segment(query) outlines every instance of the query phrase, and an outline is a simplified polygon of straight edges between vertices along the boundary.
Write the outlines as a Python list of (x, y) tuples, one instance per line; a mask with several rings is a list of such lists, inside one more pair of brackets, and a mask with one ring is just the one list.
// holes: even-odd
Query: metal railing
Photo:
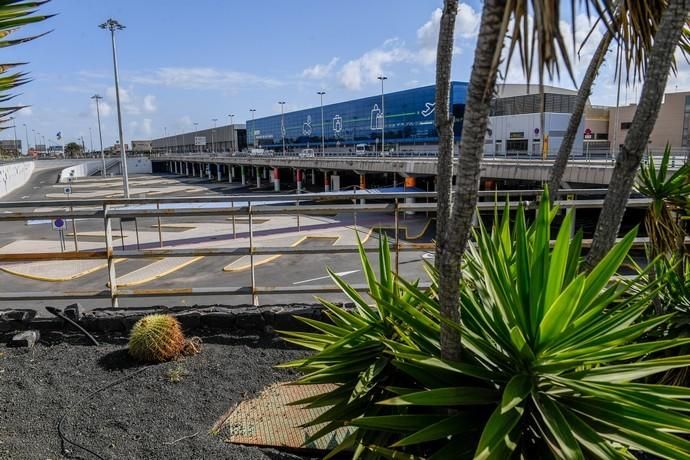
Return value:
[[(357, 232), (356, 215), (362, 213), (392, 213), (394, 234), (392, 245), (396, 273), (399, 267), (400, 252), (409, 251), (433, 251), (433, 243), (414, 243), (401, 240), (400, 213), (436, 213), (435, 196), (434, 192), (364, 194), (356, 191), (334, 195), (309, 194), (293, 195), (245, 195), (202, 197), (173, 197), (151, 198), (62, 200), (9, 202), (0, 202), (0, 222), (61, 218), (65, 221), (95, 219), (103, 223), (104, 248), (79, 250), (75, 230), (75, 251), (16, 253), (0, 253), (0, 263), (70, 260), (103, 260), (107, 262), (107, 290), (73, 290), (61, 292), (0, 292), (0, 301), (17, 300), (110, 299), (112, 307), (118, 307), (120, 298), (180, 296), (240, 295), (251, 296), (253, 304), (258, 305), (260, 294), (320, 294), (340, 291), (337, 287), (330, 285), (296, 286), (270, 286), (257, 284), (255, 256), (272, 255), (349, 254), (359, 251), (356, 245), (322, 247), (278, 246), (256, 246), (254, 218), (270, 216), (296, 216), (296, 225), (292, 231), (302, 230), (299, 216), (320, 216), (353, 215), (353, 229)], [(242, 286), (131, 289), (118, 287), (116, 264), (117, 260), (171, 257), (196, 257), (200, 256), (222, 257), (237, 256), (250, 256), (250, 285)], [(237, 218), (244, 218), (248, 224), (245, 247), (208, 247), (176, 248), (173, 241), (166, 247), (161, 230), (161, 219), (183, 217), (215, 217), (228, 217), (232, 222), (232, 239), (238, 239), (235, 222)], [(139, 218), (156, 218), (159, 241), (133, 247), (122, 246), (119, 250), (113, 239), (113, 225), (116, 220), (129, 221)], [(560, 191), (567, 199), (556, 203), (565, 208), (601, 208), (603, 199), (573, 199), (577, 196), (601, 195), (606, 191), (602, 189), (573, 189)], [(480, 200), (495, 197), (519, 197), (519, 200), (508, 202), (512, 210), (529, 198), (532, 207), (541, 190), (480, 192)], [(643, 198), (630, 198), (627, 207), (647, 207), (651, 200)], [(494, 211), (496, 200), (478, 202), (479, 211)], [(355, 284), (354, 289), (365, 292), (367, 286)], [(25, 210), (37, 207), (52, 207), (47, 210)], [(499, 199), (499, 206), (503, 207), (505, 202)], [(198, 207), (199, 203), (214, 207)], [(426, 202), (409, 202), (420, 199)]]

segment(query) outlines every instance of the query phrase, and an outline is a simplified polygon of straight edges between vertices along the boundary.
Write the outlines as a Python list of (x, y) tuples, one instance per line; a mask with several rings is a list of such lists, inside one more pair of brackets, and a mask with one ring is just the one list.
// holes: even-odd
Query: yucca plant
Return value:
[(683, 248), (685, 233), (684, 223), (681, 221), (681, 217), (687, 207), (690, 194), (690, 164), (686, 163), (670, 175), (669, 167), (671, 162), (671, 146), (667, 143), (658, 168), (655, 163), (653, 156), (649, 156), (646, 162), (641, 165), (635, 186), (638, 192), (652, 199), (644, 219), (645, 227), (650, 240), (650, 248), (653, 257), (660, 254), (675, 252)]
[[(307, 440), (307, 444), (353, 422), (362, 416), (374, 416), (381, 423), (392, 414), (397, 414), (396, 423), (405, 425), (404, 431), (416, 431), (441, 418), (439, 415), (417, 416), (404, 415), (396, 408), (376, 404), (395, 395), (394, 387), (414, 385), (414, 380), (392, 364), (393, 356), (385, 353), (386, 343), (391, 342), (423, 352), (427, 357), (440, 355), (438, 310), (436, 305), (419, 301), (410, 289), (419, 290), (417, 283), (402, 283), (393, 275), (388, 239), (382, 234), (379, 240), (379, 273), (378, 278), (368, 259), (365, 248), (359, 242), (359, 253), (369, 295), (375, 301), (372, 305), (340, 277), (329, 269), (330, 276), (355, 305), (353, 310), (345, 309), (320, 298), (330, 322), (325, 322), (303, 317), (296, 317), (316, 332), (281, 331), (282, 336), (288, 341), (315, 351), (314, 355), (282, 365), (295, 368), (305, 374), (296, 382), (300, 384), (336, 384), (337, 388), (322, 395), (295, 402), (310, 407), (330, 407), (323, 414), (310, 422), (308, 426), (326, 424)], [(381, 457), (378, 453), (366, 447), (370, 445), (386, 446), (398, 438), (395, 432), (373, 431), (354, 427), (343, 442), (325, 458), (346, 450), (352, 451), (354, 458), (371, 459)]]
[[(642, 318), (662, 280), (657, 279), (642, 290), (629, 290), (630, 282), (615, 277), (633, 242), (635, 230), (624, 236), (591, 271), (580, 270), (581, 231), (571, 238), (572, 211), (567, 213), (552, 248), (550, 224), (557, 210), (550, 207), (548, 197), (543, 196), (534, 222), (528, 226), (523, 207), (517, 211), (512, 231), (507, 215), (489, 231), (481, 225), (469, 250), (461, 293), (462, 324), (452, 324), (462, 336), (462, 363), (446, 362), (398, 341), (386, 341), (399, 369), (415, 369), (411, 375), (424, 391), (396, 389), (399, 395), (377, 403), (385, 407), (406, 409), (416, 414), (438, 415), (438, 408), (455, 409), (444, 419), (413, 433), (404, 430), (404, 420), (398, 428), (403, 437), (391, 445), (370, 447), (391, 457), (409, 454), (394, 451), (416, 445), (425, 458), (439, 446), (425, 443), (441, 441), (444, 447), (434, 455), (438, 458), (508, 459), (513, 458), (601, 459), (632, 458), (631, 450), (643, 451), (668, 459), (690, 459), (690, 443), (682, 437), (690, 433), (690, 389), (644, 383), (646, 377), (690, 365), (690, 355), (654, 359), (651, 355), (690, 343), (689, 339), (639, 340), (642, 336), (670, 319), (671, 315)], [(367, 416), (355, 422), (376, 430), (378, 420)], [(380, 429), (392, 430), (396, 424), (392, 417), (379, 424)], [(468, 379), (482, 382), (468, 384)]]
[[(38, 8), (50, 0), (35, 1), (13, 0), (0, 0), (0, 48), (22, 44), (40, 37), (48, 33), (17, 38), (7, 38), (12, 34), (18, 31), (21, 27), (46, 20), (52, 16), (35, 14)], [(8, 92), (30, 81), (26, 72), (7, 73), (14, 69), (27, 63), (2, 63), (0, 67), (0, 104), (4, 104), (17, 96)], [(24, 107), (19, 105), (0, 106), (0, 130), (8, 116)]]

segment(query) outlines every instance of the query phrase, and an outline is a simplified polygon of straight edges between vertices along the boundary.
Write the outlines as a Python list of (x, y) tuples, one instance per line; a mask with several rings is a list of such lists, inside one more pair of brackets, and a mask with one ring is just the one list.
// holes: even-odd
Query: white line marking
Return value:
[(26, 199), (30, 197), (27, 195), (26, 196), (22, 196), (21, 200), (22, 199)]
[(431, 260), (435, 258), (435, 254), (433, 253), (426, 252), (422, 254), (422, 259), (429, 260)]
[[(303, 284), (307, 283), (324, 279), (330, 278), (330, 276), (321, 276), (323, 277), (319, 277), (311, 279), (295, 282), (292, 284), (295, 285)], [(361, 270), (353, 270), (351, 271), (347, 271), (336, 273), (335, 274), (342, 277), (345, 276), (355, 273), (359, 272)]]

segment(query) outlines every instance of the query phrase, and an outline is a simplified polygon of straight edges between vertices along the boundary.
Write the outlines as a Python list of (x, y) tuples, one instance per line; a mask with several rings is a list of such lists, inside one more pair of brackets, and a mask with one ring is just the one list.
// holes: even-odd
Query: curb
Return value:
[[(295, 315), (320, 320), (327, 320), (321, 304), (289, 304), (287, 305), (269, 305), (258, 307), (247, 305), (230, 306), (222, 305), (179, 307), (156, 306), (147, 308), (115, 309), (110, 308), (96, 309), (84, 312), (73, 319), (90, 333), (119, 336), (126, 335), (137, 320), (146, 315), (156, 313), (168, 313), (177, 317), (186, 333), (220, 332), (238, 334), (252, 334), (256, 335), (273, 334), (275, 330), (307, 330), (304, 324), (294, 318)], [(36, 317), (36, 312), (32, 310), (16, 309), (0, 309), (0, 336), (9, 336), (27, 330), (37, 330), (42, 333), (79, 334), (74, 327), (57, 317)]]

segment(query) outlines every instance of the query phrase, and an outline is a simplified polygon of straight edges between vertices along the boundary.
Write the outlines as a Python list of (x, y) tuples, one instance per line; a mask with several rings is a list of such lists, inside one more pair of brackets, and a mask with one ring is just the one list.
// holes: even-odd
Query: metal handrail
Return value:
[[(105, 242), (104, 249), (40, 253), (0, 253), (0, 262), (9, 262), (57, 260), (106, 260), (108, 267), (108, 290), (94, 291), (0, 293), (0, 300), (23, 300), (83, 298), (110, 298), (113, 307), (119, 307), (119, 298), (188, 295), (251, 295), (253, 304), (258, 304), (258, 296), (262, 294), (293, 294), (338, 292), (334, 286), (261, 286), (256, 284), (254, 255), (334, 254), (357, 253), (358, 247), (352, 246), (316, 247), (257, 247), (254, 241), (254, 217), (270, 215), (331, 215), (353, 213), (393, 213), (394, 219), (393, 230), (395, 234), (392, 244), (397, 267), (400, 253), (407, 251), (434, 250), (433, 243), (400, 242), (400, 213), (413, 212), (436, 212), (436, 203), (405, 203), (404, 198), (421, 197), (434, 197), (434, 193), (392, 193), (364, 195), (360, 192), (336, 197), (316, 194), (293, 195), (204, 197), (200, 198), (176, 197), (120, 200), (60, 200), (39, 202), (41, 206), (68, 206), (68, 208), (34, 212), (20, 211), (6, 211), (0, 214), (0, 222), (53, 217), (88, 219), (103, 219)], [(135, 289), (124, 289), (117, 286), (116, 260), (162, 257), (223, 256), (244, 256), (250, 256), (251, 286), (234, 287)], [(219, 216), (248, 217), (248, 245), (240, 248), (165, 248), (161, 231), (156, 247), (138, 249), (124, 248), (119, 251), (113, 241), (113, 219), (157, 218), (160, 230), (160, 218), (190, 216)], [(588, 200), (563, 200), (555, 203), (567, 208), (601, 208), (603, 199)], [(160, 208), (161, 203), (208, 203), (229, 202), (229, 207), (191, 208)], [(352, 204), (317, 204), (325, 201), (352, 197), (366, 202)], [(628, 207), (647, 207), (651, 200), (644, 198), (631, 198)], [(478, 210), (492, 210), (498, 205), (494, 202), (479, 201)], [(499, 208), (506, 206), (512, 209), (525, 204), (525, 201), (511, 201), (506, 204), (498, 201)], [(253, 204), (257, 201), (280, 201), (294, 203), (260, 206)], [(27, 206), (26, 202), (0, 203), (6, 208)], [(127, 207), (123, 204), (157, 204), (146, 209)], [(536, 201), (527, 202), (532, 209), (536, 206)], [(247, 202), (248, 206), (236, 206), (232, 204)], [(237, 237), (233, 224), (232, 238)], [(358, 286), (358, 290), (366, 290), (366, 286)], [(92, 209), (78, 209), (84, 205)]]

